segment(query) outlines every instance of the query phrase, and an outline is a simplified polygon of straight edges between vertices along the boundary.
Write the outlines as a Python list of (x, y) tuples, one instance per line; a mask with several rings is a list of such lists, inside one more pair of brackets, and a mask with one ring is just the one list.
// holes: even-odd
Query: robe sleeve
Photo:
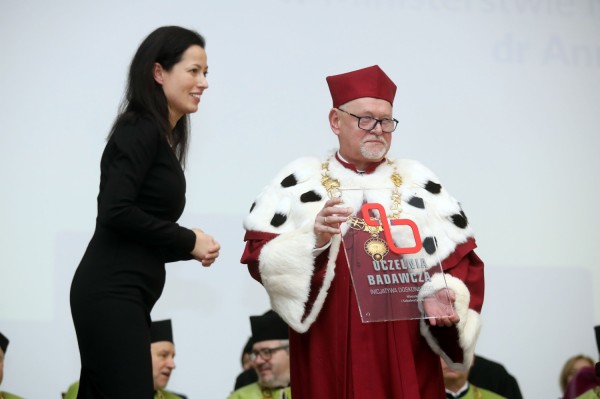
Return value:
[(246, 243), (244, 251), (240, 262), (247, 265), (250, 275), (262, 285), (262, 279), (259, 270), (259, 255), (264, 245), (277, 236), (277, 234), (252, 231), (247, 231), (245, 235), (244, 240)]
[(313, 254), (314, 241), (314, 234), (311, 228), (302, 228), (295, 232), (277, 234), (253, 231), (247, 231), (245, 236), (246, 246), (240, 262), (247, 265), (250, 275), (264, 286), (268, 293), (271, 303), (271, 307), (286, 321), (291, 328), (300, 333), (306, 332), (320, 311), (334, 276), (335, 260), (339, 251), (340, 243), (340, 238), (334, 238), (330, 247), (317, 256)]
[(432, 281), (425, 284), (432, 286), (435, 290), (447, 287), (455, 292), (456, 298), (454, 305), (456, 311), (460, 318), (459, 322), (456, 326), (450, 327), (431, 326), (425, 319), (421, 319), (421, 332), (434, 352), (440, 355), (451, 368), (465, 371), (469, 369), (473, 359), (475, 347), (481, 326), (480, 314), (483, 303), (484, 291), (484, 264), (474, 251), (476, 247), (475, 240), (471, 238), (466, 242), (457, 246), (454, 252), (447, 257), (442, 263), (444, 275), (438, 273), (432, 277)]

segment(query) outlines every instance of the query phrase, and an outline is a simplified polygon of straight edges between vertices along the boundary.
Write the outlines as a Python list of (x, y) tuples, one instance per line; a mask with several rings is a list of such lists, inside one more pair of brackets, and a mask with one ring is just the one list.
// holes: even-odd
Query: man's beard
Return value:
[(382, 159), (386, 154), (388, 150), (387, 141), (381, 137), (380, 141), (382, 145), (377, 147), (377, 149), (373, 149), (366, 145), (361, 145), (360, 150), (362, 156), (367, 159), (376, 161)]
[(272, 388), (276, 388), (289, 385), (289, 379), (283, 378), (280, 376), (271, 375), (270, 378), (264, 379), (259, 377), (259, 384), (264, 387)]

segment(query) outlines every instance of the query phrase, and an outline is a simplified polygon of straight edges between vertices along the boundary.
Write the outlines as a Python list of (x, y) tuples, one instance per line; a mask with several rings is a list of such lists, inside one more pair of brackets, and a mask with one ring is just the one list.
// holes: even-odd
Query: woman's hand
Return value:
[(219, 255), (220, 245), (213, 237), (205, 233), (199, 228), (192, 228), (192, 230), (196, 236), (196, 240), (194, 248), (191, 253), (194, 258), (202, 263), (203, 266), (207, 267), (211, 266)]

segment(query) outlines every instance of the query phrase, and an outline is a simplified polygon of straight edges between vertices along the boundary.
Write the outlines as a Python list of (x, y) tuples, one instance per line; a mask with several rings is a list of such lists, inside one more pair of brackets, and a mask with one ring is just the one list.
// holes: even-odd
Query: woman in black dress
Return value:
[(165, 262), (194, 259), (209, 267), (219, 255), (220, 246), (212, 237), (195, 228), (187, 229), (175, 223), (184, 210), (186, 185), (183, 169), (188, 143), (188, 114), (197, 111), (201, 95), (208, 86), (206, 78), (207, 66), (204, 38), (197, 33), (180, 27), (169, 26), (157, 29), (142, 42), (131, 63), (125, 100), (111, 131), (101, 159), (100, 191), (97, 199), (98, 211), (95, 231), (73, 279), (70, 296), (71, 310), (77, 335), (82, 365), (78, 398), (141, 399), (153, 397), (153, 386), (149, 331), (151, 310), (161, 294), (165, 280)]

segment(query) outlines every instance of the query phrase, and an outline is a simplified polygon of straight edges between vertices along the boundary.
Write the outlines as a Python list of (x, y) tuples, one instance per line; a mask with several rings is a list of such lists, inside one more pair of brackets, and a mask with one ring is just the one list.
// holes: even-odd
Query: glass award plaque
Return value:
[[(343, 244), (361, 317), (363, 323), (372, 322), (429, 318), (428, 314), (423, 316), (419, 304), (425, 297), (429, 301), (435, 301), (437, 306), (443, 308), (442, 315), (450, 315), (454, 312), (446, 285), (440, 260), (428, 253), (438, 254), (436, 250), (428, 252), (423, 246), (423, 241), (432, 231), (426, 224), (428, 219), (426, 203), (417, 213), (421, 215), (413, 219), (404, 218), (401, 212), (400, 217), (391, 218), (384, 206), (373, 200), (391, 197), (391, 189), (357, 190), (339, 189), (343, 201), (345, 196), (352, 197), (351, 203), (359, 203), (362, 196), (362, 206), (342, 226), (343, 234)], [(443, 285), (433, 288), (432, 277), (441, 272)], [(436, 239), (429, 238), (428, 245), (436, 245)]]

